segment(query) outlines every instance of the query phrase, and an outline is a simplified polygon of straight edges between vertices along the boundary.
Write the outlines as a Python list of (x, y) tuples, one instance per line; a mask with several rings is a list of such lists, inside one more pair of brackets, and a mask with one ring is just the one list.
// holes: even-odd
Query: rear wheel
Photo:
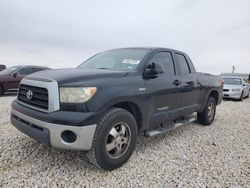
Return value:
[(123, 165), (129, 159), (133, 152), (136, 144), (137, 129), (137, 125), (135, 120), (132, 114), (124, 109), (116, 108), (112, 108), (105, 113), (99, 122), (97, 126), (91, 150), (86, 155), (89, 161), (96, 166), (103, 169), (108, 170), (113, 170)]
[(197, 113), (198, 122), (203, 125), (206, 126), (211, 125), (214, 119), (216, 112), (216, 101), (213, 97), (209, 97), (206, 105), (204, 110), (202, 111), (204, 112)]

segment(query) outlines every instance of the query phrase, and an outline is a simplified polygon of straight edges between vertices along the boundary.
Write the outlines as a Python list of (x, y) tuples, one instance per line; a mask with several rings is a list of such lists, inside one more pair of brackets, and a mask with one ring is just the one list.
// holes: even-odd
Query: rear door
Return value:
[(164, 69), (164, 73), (158, 75), (154, 78), (145, 80), (145, 86), (148, 100), (147, 101), (148, 106), (148, 110), (152, 116), (151, 123), (159, 123), (168, 119), (174, 118), (178, 115), (177, 110), (180, 106), (180, 84), (174, 84), (175, 80), (179, 79), (176, 73), (176, 69), (173, 60), (172, 53), (168, 51), (158, 51), (153, 54), (148, 62), (147, 66), (153, 63), (157, 64), (161, 64)]
[(197, 77), (196, 72), (192, 70), (191, 64), (189, 64), (188, 59), (184, 54), (180, 53), (175, 53), (175, 59), (178, 65), (180, 75), (181, 79), (181, 109), (180, 111), (181, 115), (186, 115), (193, 112), (199, 108), (200, 94), (200, 85), (197, 81)]

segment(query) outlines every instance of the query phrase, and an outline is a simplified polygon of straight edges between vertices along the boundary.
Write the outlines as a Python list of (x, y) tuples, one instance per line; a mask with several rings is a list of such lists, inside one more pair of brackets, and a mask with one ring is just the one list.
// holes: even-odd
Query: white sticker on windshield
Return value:
[(140, 60), (124, 59), (126, 60), (123, 60), (122, 64), (123, 63), (124, 64), (137, 65), (140, 63)]

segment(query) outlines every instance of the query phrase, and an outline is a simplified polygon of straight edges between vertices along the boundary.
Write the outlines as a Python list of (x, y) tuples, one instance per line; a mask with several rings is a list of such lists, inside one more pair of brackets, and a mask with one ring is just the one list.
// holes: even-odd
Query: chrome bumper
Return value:
[(223, 92), (223, 98), (227, 98), (240, 99), (241, 95), (241, 92)]
[[(21, 131), (29, 136), (47, 144), (49, 144), (53, 147), (60, 149), (73, 150), (90, 150), (91, 148), (96, 128), (96, 124), (92, 125), (84, 126), (72, 126), (57, 124), (50, 123), (39, 120), (28, 116), (17, 111), (13, 109), (12, 108), (11, 115), (11, 121), (14, 126)], [(71, 131), (76, 134), (76, 139), (74, 142), (70, 143), (65, 142), (62, 138), (62, 133), (65, 131)]]

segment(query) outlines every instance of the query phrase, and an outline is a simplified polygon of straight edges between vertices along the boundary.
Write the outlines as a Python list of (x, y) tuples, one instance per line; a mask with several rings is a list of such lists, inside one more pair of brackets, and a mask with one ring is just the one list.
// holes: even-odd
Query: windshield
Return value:
[(112, 70), (129, 71), (134, 71), (142, 60), (148, 51), (147, 49), (115, 49), (117, 50), (112, 50), (100, 53), (87, 60), (84, 62), (79, 66), (76, 68), (85, 69), (108, 69)]
[(13, 73), (13, 72), (19, 68), (18, 66), (12, 66), (14, 67), (10, 67), (1, 71), (0, 70), (0, 75), (4, 75)]
[(224, 84), (235, 85), (242, 85), (242, 80), (239, 78), (223, 78), (224, 82)]

